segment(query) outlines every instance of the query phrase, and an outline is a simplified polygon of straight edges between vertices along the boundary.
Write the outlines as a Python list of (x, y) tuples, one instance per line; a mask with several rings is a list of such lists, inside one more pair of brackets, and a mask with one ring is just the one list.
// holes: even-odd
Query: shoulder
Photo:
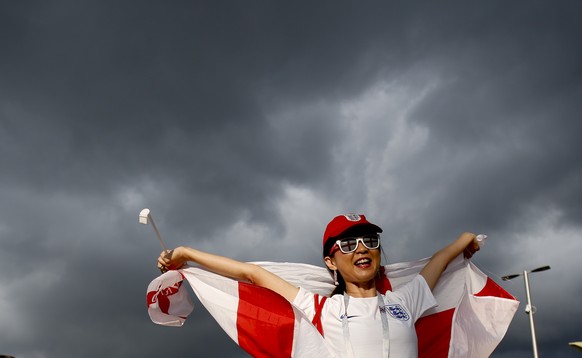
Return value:
[(300, 287), (296, 297), (295, 298), (292, 303), (295, 307), (301, 310), (309, 316), (315, 313), (316, 308), (321, 304), (323, 311), (327, 311), (334, 308), (338, 309), (342, 305), (343, 299), (343, 295), (339, 294), (334, 295), (330, 297), (314, 293), (302, 287)]
[(298, 293), (292, 303), (294, 305), (299, 307), (308, 305), (309, 303), (313, 303), (314, 298), (315, 294), (309, 291), (302, 287), (299, 287)]
[(431, 291), (425, 278), (422, 275), (418, 274), (411, 278), (412, 279), (407, 282), (403, 284), (398, 286), (391, 291), (387, 291), (386, 294), (400, 294), (404, 293), (418, 291), (416, 292)]
[(436, 304), (433, 294), (425, 279), (422, 275), (416, 275), (412, 280), (397, 288), (392, 292), (388, 291), (385, 296), (389, 303), (391, 302), (396, 303), (400, 303), (411, 310), (414, 317), (414, 321), (428, 309), (435, 306)]
[(384, 296), (390, 301), (396, 301), (404, 303), (408, 306), (412, 306), (416, 302), (419, 300), (424, 300), (425, 297), (433, 297), (432, 292), (426, 281), (422, 275), (416, 275), (413, 279), (402, 285), (397, 287), (392, 291), (387, 291)]

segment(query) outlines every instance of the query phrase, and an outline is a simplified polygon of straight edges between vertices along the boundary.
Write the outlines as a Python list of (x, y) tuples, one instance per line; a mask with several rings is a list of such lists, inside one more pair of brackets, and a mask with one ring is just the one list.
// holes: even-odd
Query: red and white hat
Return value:
[(364, 215), (349, 213), (351, 214), (340, 215), (331, 220), (327, 226), (323, 238), (323, 246), (325, 247), (326, 242), (331, 238), (337, 237), (347, 230), (354, 227), (359, 226), (368, 226), (375, 230), (376, 232), (381, 233), (382, 229), (376, 225), (371, 223), (366, 219)]

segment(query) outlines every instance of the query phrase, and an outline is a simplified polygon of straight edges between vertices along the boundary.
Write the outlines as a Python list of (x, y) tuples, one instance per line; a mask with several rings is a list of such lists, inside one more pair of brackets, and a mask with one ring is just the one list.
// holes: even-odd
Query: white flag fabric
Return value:
[[(148, 287), (147, 296), (148, 312), (153, 322), (161, 325), (182, 326), (193, 307), (186, 288), (182, 284), (185, 279), (189, 282), (200, 301), (230, 337), (243, 349), (254, 357), (334, 357), (325, 341), (307, 316), (281, 296), (270, 290), (217, 275), (198, 267), (186, 267), (176, 271), (170, 271), (153, 280)], [(459, 255), (448, 267), (433, 290), (438, 306), (426, 312), (416, 323), (420, 357), (489, 357), (505, 334), (519, 304), (517, 300), (479, 270), (473, 263)], [(326, 268), (306, 264), (257, 262), (261, 266), (297, 286), (321, 295), (329, 295), (335, 287)], [(428, 259), (388, 265), (382, 268), (383, 274), (377, 282), (377, 288), (382, 293), (402, 285), (416, 276), (425, 265)]]

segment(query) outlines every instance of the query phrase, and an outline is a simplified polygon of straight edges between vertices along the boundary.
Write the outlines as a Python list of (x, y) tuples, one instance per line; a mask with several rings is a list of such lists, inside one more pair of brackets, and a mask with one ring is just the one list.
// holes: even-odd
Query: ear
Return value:
[(332, 270), (337, 270), (337, 266), (336, 266), (333, 258), (329, 256), (326, 256), (324, 259), (324, 261), (327, 267)]

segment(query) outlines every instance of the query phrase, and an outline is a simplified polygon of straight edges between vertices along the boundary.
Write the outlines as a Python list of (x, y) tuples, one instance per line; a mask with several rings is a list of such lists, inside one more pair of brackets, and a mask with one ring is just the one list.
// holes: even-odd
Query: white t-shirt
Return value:
[[(427, 310), (435, 306), (436, 302), (429, 287), (422, 276), (418, 275), (411, 281), (404, 285), (386, 293), (384, 299), (389, 325), (390, 356), (400, 358), (418, 356), (417, 338), (414, 325), (417, 319)], [(350, 297), (347, 312), (350, 338), (355, 357), (382, 357), (383, 337), (383, 329), (377, 297), (363, 298)], [(321, 315), (324, 337), (327, 342), (336, 355), (340, 357), (347, 357), (347, 353), (341, 317), (344, 313), (344, 295), (335, 295), (326, 300)], [(301, 288), (293, 303), (296, 307), (301, 309), (311, 320), (315, 315), (314, 294)]]

